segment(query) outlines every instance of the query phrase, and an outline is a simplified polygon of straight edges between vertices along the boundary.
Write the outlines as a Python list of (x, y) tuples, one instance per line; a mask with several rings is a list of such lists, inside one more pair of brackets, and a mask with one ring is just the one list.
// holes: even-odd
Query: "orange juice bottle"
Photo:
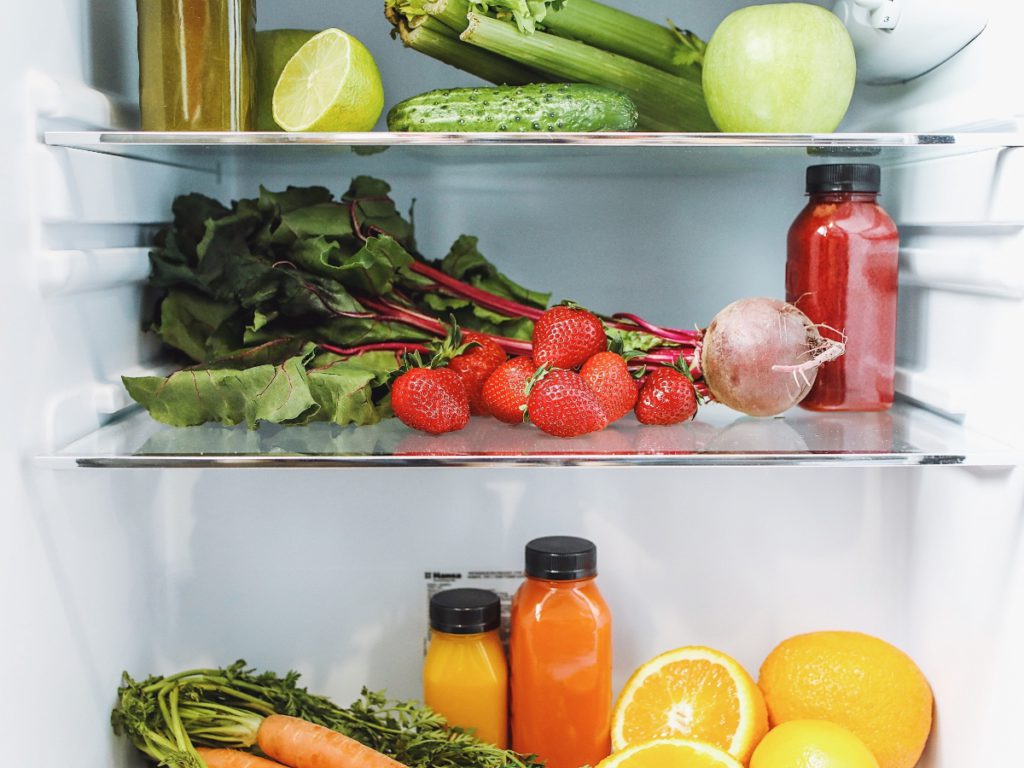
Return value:
[(508, 675), (505, 654), (499, 635), (500, 617), (500, 600), (494, 592), (478, 589), (452, 589), (436, 593), (430, 600), (431, 639), (424, 665), (423, 678), (425, 703), (446, 718), (449, 724), (468, 729), (473, 728), (478, 739), (502, 748), (507, 748)]
[(518, 753), (535, 754), (550, 768), (572, 768), (596, 764), (610, 753), (610, 720), (612, 701), (612, 649), (610, 612), (596, 585), (596, 546), (589, 541), (575, 537), (557, 536), (536, 539), (526, 544), (526, 579), (517, 592), (512, 603), (510, 649), (512, 746)]

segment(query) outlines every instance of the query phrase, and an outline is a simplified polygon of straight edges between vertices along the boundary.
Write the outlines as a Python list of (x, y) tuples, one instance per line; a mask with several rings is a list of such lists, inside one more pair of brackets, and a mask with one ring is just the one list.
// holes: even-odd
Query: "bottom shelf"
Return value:
[(642, 426), (630, 416), (598, 433), (574, 439), (554, 438), (526, 425), (509, 426), (488, 418), (474, 418), (465, 430), (436, 437), (413, 431), (394, 419), (366, 427), (340, 427), (328, 424), (293, 427), (265, 426), (258, 430), (212, 425), (176, 429), (158, 423), (143, 412), (133, 413), (42, 459), (51, 465), (105, 468), (243, 467), (518, 466), (697, 466), (826, 465), (881, 466), (952, 464), (1003, 467), (1019, 463), (1024, 456), (1020, 449), (974, 434), (957, 423), (902, 402), (886, 413), (819, 414), (795, 409), (783, 417), (767, 419), (744, 417), (722, 406), (705, 406), (696, 421), (669, 427)]

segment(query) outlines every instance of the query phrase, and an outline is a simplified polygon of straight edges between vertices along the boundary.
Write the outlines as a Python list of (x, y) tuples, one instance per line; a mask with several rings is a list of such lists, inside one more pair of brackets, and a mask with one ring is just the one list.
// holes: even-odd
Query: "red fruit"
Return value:
[(469, 404), (465, 388), (458, 373), (448, 368), (412, 368), (399, 376), (391, 386), (391, 405), (396, 416), (409, 427), (433, 434), (439, 434), (464, 428), (470, 419)]
[(657, 425), (669, 425), (692, 419), (697, 410), (697, 398), (692, 382), (681, 372), (672, 368), (662, 367), (652, 371), (642, 385), (635, 408), (636, 417), (642, 424)]
[(597, 316), (581, 308), (559, 305), (544, 312), (535, 322), (532, 339), (533, 347), (533, 360), (538, 366), (547, 364), (555, 368), (577, 368), (592, 356), (607, 349), (607, 339), (602, 322)]
[(487, 377), (507, 359), (505, 352), (492, 338), (482, 334), (465, 331), (462, 335), (463, 342), (477, 342), (464, 353), (455, 357), (449, 362), (448, 367), (456, 371), (462, 380), (469, 400), (470, 413), (476, 415), (486, 415), (490, 412), (483, 401), (482, 390)]
[(616, 421), (632, 409), (638, 398), (638, 384), (628, 370), (626, 360), (621, 356), (612, 352), (601, 352), (589, 358), (584, 364), (580, 371), (581, 376), (589, 388), (593, 391), (602, 407), (609, 423)]
[(482, 392), (483, 405), (491, 415), (503, 422), (511, 424), (517, 424), (523, 421), (527, 397), (526, 390), (528, 382), (537, 369), (530, 357), (515, 357), (499, 365), (485, 381)]
[(529, 394), (527, 412), (531, 421), (546, 433), (561, 437), (573, 437), (601, 430), (609, 423), (597, 398), (577, 372), (563, 369), (553, 369), (534, 385)]

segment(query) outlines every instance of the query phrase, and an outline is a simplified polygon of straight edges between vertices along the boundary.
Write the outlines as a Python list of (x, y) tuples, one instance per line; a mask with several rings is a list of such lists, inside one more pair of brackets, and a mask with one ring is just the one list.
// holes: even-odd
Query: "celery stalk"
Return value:
[(462, 40), (492, 53), (508, 58), (557, 78), (573, 82), (583, 82), (613, 88), (629, 96), (636, 103), (640, 116), (639, 127), (644, 130), (705, 132), (717, 130), (708, 112), (700, 85), (690, 80), (674, 76), (646, 64), (578, 42), (546, 33), (521, 34), (514, 25), (471, 13), (467, 28), (460, 36)]
[(424, 11), (456, 32), (460, 33), (465, 30), (468, 24), (467, 16), (471, 11), (468, 0), (423, 0), (423, 7)]
[(450, 65), (468, 72), (495, 84), (522, 85), (551, 80), (544, 75), (507, 59), (465, 44), (459, 41), (456, 33), (430, 17), (425, 17), (414, 27), (402, 22), (398, 27), (399, 34), (405, 46)]
[(678, 31), (592, 0), (569, 0), (558, 10), (549, 10), (542, 22), (546, 30), (649, 65), (666, 72), (692, 80), (697, 83), (701, 82), (704, 42), (691, 33)]

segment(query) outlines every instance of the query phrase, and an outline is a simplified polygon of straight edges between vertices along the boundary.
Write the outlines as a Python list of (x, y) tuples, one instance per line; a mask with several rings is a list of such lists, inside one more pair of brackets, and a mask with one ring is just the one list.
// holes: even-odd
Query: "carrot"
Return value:
[(405, 768), (403, 764), (338, 732), (298, 718), (284, 715), (270, 715), (264, 719), (257, 733), (257, 744), (265, 754), (292, 768)]
[(232, 749), (211, 748), (197, 747), (196, 751), (209, 768), (282, 768), (279, 763), (238, 750)]

